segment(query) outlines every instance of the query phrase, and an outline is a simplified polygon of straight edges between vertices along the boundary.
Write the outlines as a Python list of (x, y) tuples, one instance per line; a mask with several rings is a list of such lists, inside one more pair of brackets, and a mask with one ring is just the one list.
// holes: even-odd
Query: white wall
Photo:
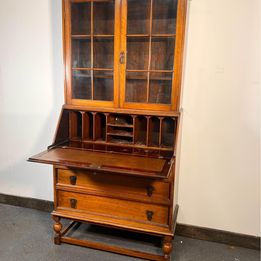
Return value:
[[(178, 198), (180, 206), (179, 223), (195, 225), (260, 236), (259, 219), (259, 134), (260, 118), (258, 113), (260, 77), (258, 73), (258, 57), (260, 41), (258, 37), (258, 0), (247, 1), (241, 0), (191, 0), (188, 18), (188, 37), (185, 64), (183, 102), (183, 130), (180, 145), (179, 183)], [(52, 200), (52, 182), (51, 167), (26, 162), (26, 158), (44, 149), (51, 143), (63, 99), (63, 76), (61, 30), (61, 0), (0, 0), (0, 142), (2, 149), (0, 153), (0, 193), (25, 196)]]
[(0, 143), (1, 147), (0, 154), (0, 192), (3, 193), (52, 200), (52, 184), (51, 167), (26, 162), (27, 158), (45, 149), (52, 141), (58, 117), (63, 101), (63, 66), (62, 59), (61, 6), (60, 1), (44, 0), (0, 0)]
[(260, 123), (260, 41), (260, 11), (259, 0), (246, 1), (242, 0), (191, 0), (188, 18), (188, 27), (183, 94), (183, 129), (180, 153), (179, 180), (179, 187), (178, 200), (180, 204), (179, 222), (189, 224), (220, 229), (254, 235), (260, 235)]

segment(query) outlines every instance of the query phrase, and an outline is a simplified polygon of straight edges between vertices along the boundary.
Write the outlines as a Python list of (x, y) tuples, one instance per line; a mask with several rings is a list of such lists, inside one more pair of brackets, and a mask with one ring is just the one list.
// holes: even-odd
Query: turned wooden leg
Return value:
[(170, 259), (170, 255), (172, 251), (172, 238), (173, 237), (167, 236), (163, 238), (163, 243), (162, 248), (164, 255), (164, 259), (169, 261)]
[(61, 244), (60, 239), (61, 235), (62, 225), (60, 222), (60, 217), (53, 216), (53, 221), (54, 219), (55, 223), (53, 226), (54, 232), (55, 230), (54, 243), (58, 245), (60, 245)]

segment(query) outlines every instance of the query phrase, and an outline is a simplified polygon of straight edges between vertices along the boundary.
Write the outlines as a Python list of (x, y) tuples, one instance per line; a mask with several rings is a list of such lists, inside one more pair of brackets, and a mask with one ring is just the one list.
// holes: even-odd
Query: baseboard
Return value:
[(23, 207), (26, 208), (36, 209), (39, 210), (47, 212), (51, 212), (52, 211), (54, 207), (53, 202), (45, 200), (17, 196), (15, 196), (3, 194), (0, 193), (0, 203), (5, 204)]
[[(209, 241), (226, 244), (233, 246), (236, 246), (260, 250), (260, 237), (258, 237), (242, 234), (230, 232), (208, 228), (199, 227), (190, 225), (181, 224), (177, 224), (176, 229), (176, 235), (202, 240)], [(3, 194), (0, 193), (0, 203), (5, 204), (35, 209), (47, 212), (51, 212), (53, 209), (53, 202), (44, 200), (15, 196)]]
[(226, 231), (213, 229), (209, 228), (200, 227), (189, 225), (181, 224), (177, 224), (176, 231), (176, 235), (178, 235), (195, 239), (209, 241), (226, 244), (233, 246), (235, 246), (253, 249), (260, 250), (260, 237), (256, 237), (254, 236), (237, 233), (230, 232)]

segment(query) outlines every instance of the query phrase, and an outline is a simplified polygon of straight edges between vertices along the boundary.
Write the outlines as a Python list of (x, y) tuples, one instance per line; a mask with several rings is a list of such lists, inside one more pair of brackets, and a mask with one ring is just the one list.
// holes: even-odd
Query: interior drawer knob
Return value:
[(155, 188), (154, 187), (150, 185), (150, 186), (147, 187), (147, 194), (150, 198), (155, 190)]
[(76, 185), (77, 177), (75, 176), (70, 176), (70, 181), (71, 185)]
[(151, 221), (154, 214), (154, 212), (152, 211), (147, 210), (146, 212), (147, 218), (150, 222)]
[(77, 205), (77, 199), (70, 199), (70, 204), (71, 208), (74, 208), (75, 209)]

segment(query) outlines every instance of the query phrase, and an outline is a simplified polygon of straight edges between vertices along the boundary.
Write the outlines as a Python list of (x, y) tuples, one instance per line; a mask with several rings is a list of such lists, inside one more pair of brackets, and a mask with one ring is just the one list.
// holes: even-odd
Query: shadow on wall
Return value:
[[(0, 174), (1, 186), (3, 189), (2, 193), (4, 193), (22, 196), (51, 200), (53, 199), (52, 182), (52, 167), (39, 164), (34, 164), (26, 161), (27, 158), (46, 149), (52, 142), (62, 105), (64, 102), (64, 98), (62, 42), (62, 0), (49, 0), (47, 4), (49, 8), (49, 19), (51, 19), (48, 25), (52, 27), (48, 31), (51, 35), (49, 44), (51, 44), (50, 52), (51, 60), (51, 76), (52, 94), (50, 98), (53, 104), (47, 108), (48, 112), (46, 120), (43, 121), (44, 114), (34, 113), (33, 108), (31, 114), (23, 113), (21, 108), (21, 113), (10, 113), (7, 117), (3, 117), (3, 125), (4, 133), (8, 134), (7, 140), (10, 145), (6, 150), (7, 155), (3, 154), (3, 159), (7, 159), (8, 162), (4, 162)], [(37, 104), (42, 98), (28, 94), (24, 100), (21, 96), (21, 103), (16, 105), (21, 107), (26, 100), (33, 99)], [(10, 127), (10, 116), (14, 123), (12, 127), (17, 130), (12, 130), (13, 134), (8, 130)], [(26, 146), (26, 140), (31, 140), (34, 136), (35, 143)], [(11, 137), (17, 132), (19, 132), (19, 137)], [(41, 66), (40, 62), (39, 64), (34, 66)], [(43, 72), (41, 77), (45, 77)], [(41, 110), (44, 112), (44, 108)], [(44, 39), (44, 31), (43, 36)]]

